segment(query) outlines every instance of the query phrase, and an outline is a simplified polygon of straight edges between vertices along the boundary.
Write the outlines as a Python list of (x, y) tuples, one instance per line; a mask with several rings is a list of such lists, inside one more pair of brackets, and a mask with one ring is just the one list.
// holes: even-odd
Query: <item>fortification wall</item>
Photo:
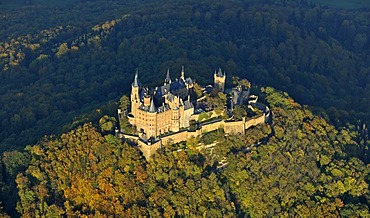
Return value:
[(140, 140), (138, 140), (138, 147), (142, 152), (144, 157), (148, 160), (150, 159), (150, 158), (162, 145), (161, 141), (158, 141), (152, 144), (147, 144), (144, 142)]
[(203, 125), (201, 128), (201, 132), (203, 133), (210, 132), (216, 130), (224, 125), (222, 125), (223, 123), (223, 121), (218, 121), (220, 122), (210, 123), (212, 124)]
[(182, 142), (180, 141), (185, 141), (187, 139), (188, 135), (189, 132), (185, 131), (184, 132), (180, 132), (172, 135), (166, 136), (162, 138), (161, 139), (162, 143), (164, 146), (168, 144), (177, 143)]
[(224, 122), (223, 126), (225, 133), (231, 134), (235, 134), (239, 133), (243, 134), (245, 132), (244, 121), (244, 120), (242, 121), (226, 122)]
[[(180, 132), (170, 135), (161, 138), (161, 140), (152, 144), (147, 144), (133, 136), (127, 135), (127, 139), (135, 140), (136, 139), (138, 143), (138, 146), (147, 160), (160, 148), (169, 144), (179, 143), (180, 142), (185, 141), (189, 138), (194, 137), (198, 137), (204, 133), (213, 131), (219, 128), (223, 128), (225, 132), (231, 134), (235, 134), (239, 133), (244, 134), (245, 130), (253, 126), (265, 123), (265, 115), (260, 115), (262, 116), (246, 121), (245, 120), (239, 121), (229, 122), (221, 121), (214, 123), (209, 124), (202, 126), (202, 128), (194, 132), (190, 132), (186, 131)], [(126, 134), (125, 137), (126, 139)]]
[(264, 114), (260, 116), (260, 117), (249, 120), (245, 122), (245, 129), (247, 129), (253, 126), (254, 126), (265, 123), (265, 116)]
[(192, 114), (189, 119), (190, 120), (196, 120), (197, 121), (199, 117), (199, 114)]
[(134, 140), (138, 140), (139, 138), (139, 136), (132, 135), (126, 134), (121, 133), (120, 135), (121, 139), (122, 137), (126, 139)]

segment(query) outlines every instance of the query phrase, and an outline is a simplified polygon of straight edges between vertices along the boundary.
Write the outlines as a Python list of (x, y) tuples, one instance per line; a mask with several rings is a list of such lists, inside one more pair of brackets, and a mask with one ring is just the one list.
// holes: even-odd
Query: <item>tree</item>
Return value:
[(57, 139), (46, 138), (38, 144), (28, 148), (32, 160), (27, 170), (23, 173), (18, 174), (16, 180), (20, 199), (17, 209), (23, 217), (58, 217), (63, 216), (80, 217), (101, 216), (105, 217), (114, 216), (125, 217), (148, 216), (142, 206), (145, 201), (144, 186), (147, 177), (144, 162), (136, 149), (126, 144), (122, 144), (120, 140), (115, 140), (113, 135), (104, 137), (90, 124), (85, 125), (62, 135)]
[(58, 57), (60, 57), (66, 54), (66, 52), (67, 54), (69, 50), (68, 45), (67, 43), (62, 43), (59, 47), (57, 52), (56, 55)]
[(247, 114), (246, 109), (244, 105), (237, 105), (233, 110), (232, 112), (233, 114), (234, 119), (237, 120), (242, 120), (242, 118), (247, 116)]
[(226, 104), (226, 99), (227, 99), (225, 94), (221, 92), (217, 92), (216, 88), (215, 90), (214, 88), (210, 94), (211, 95), (207, 95), (206, 102), (208, 109), (213, 110), (211, 109), (215, 110), (216, 114), (221, 114), (224, 110), (224, 108)]
[(115, 118), (113, 117), (109, 117), (108, 115), (104, 115), (101, 119), (100, 117), (99, 123), (101, 131), (106, 133), (108, 132), (112, 132), (115, 126), (116, 126), (116, 122), (117, 122)]
[(130, 100), (128, 96), (127, 95), (123, 95), (120, 99), (120, 106), (121, 110), (126, 111), (128, 109), (129, 109), (130, 104)]
[(194, 91), (196, 95), (196, 98), (200, 98), (203, 94), (203, 88), (196, 83), (194, 85)]
[(198, 122), (195, 120), (190, 120), (189, 123), (190, 127), (189, 125), (189, 131), (196, 131), (198, 127)]
[(3, 153), (2, 161), (5, 167), (6, 172), (10, 177), (15, 178), (16, 174), (26, 169), (30, 161), (30, 159), (29, 154), (25, 152), (13, 151), (9, 151)]
[(251, 86), (250, 82), (246, 79), (240, 79), (239, 77), (235, 76), (231, 78), (233, 79), (233, 83), (234, 84), (238, 86), (241, 86), (243, 88), (249, 89)]

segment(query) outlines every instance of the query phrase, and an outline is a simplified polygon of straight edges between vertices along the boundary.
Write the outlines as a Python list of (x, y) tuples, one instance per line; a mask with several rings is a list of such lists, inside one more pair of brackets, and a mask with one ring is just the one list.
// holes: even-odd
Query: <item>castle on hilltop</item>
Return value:
[[(136, 72), (132, 85), (131, 96), (131, 111), (128, 115), (128, 118), (131, 125), (136, 126), (136, 129), (141, 133), (144, 140), (151, 139), (155, 139), (159, 136), (171, 132), (177, 132), (181, 129), (189, 127), (191, 116), (194, 114), (195, 108), (189, 96), (195, 91), (193, 90), (195, 82), (189, 77), (185, 77), (184, 67), (182, 67), (181, 74), (179, 78), (172, 80), (170, 75), (170, 71), (168, 70), (162, 86), (154, 88), (154, 91), (142, 86), (139, 80), (138, 72)], [(221, 91), (224, 91), (226, 76), (220, 69), (218, 72), (214, 74), (214, 83), (216, 88)]]
[[(231, 89), (225, 90), (226, 74), (220, 69), (214, 72), (214, 84), (203, 88), (196, 84), (192, 78), (186, 77), (184, 67), (182, 67), (180, 77), (172, 80), (168, 69), (163, 85), (150, 89), (140, 84), (138, 71), (136, 73), (131, 88), (131, 93), (130, 100), (131, 106), (130, 111), (118, 109), (118, 114), (120, 122), (127, 122), (134, 127), (136, 134), (133, 135), (125, 133), (122, 129), (115, 131), (118, 137), (136, 144), (147, 160), (160, 148), (164, 145), (178, 143), (192, 137), (198, 137), (207, 132), (214, 131), (220, 128), (224, 129), (225, 134), (243, 134), (249, 128), (267, 122), (270, 118), (270, 113), (269, 108), (265, 105), (257, 102), (258, 96), (250, 95), (250, 84), (247, 80)], [(254, 111), (257, 107), (264, 113), (248, 118), (244, 117), (240, 120), (234, 119), (233, 111), (239, 105), (248, 105), (248, 109)], [(225, 110), (220, 113), (214, 108), (209, 109), (207, 100), (214, 103), (216, 101), (213, 96), (223, 96), (226, 100), (225, 105), (218, 105)], [(224, 120), (221, 115), (232, 116)], [(197, 96), (200, 90), (202, 96)]]

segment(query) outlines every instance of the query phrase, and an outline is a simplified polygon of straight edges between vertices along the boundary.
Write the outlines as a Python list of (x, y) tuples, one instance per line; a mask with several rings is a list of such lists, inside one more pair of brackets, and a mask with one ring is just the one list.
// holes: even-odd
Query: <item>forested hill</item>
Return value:
[[(287, 91), (300, 103), (315, 107), (315, 111), (325, 116), (335, 125), (342, 126), (349, 122), (366, 133), (365, 122), (369, 123), (370, 89), (369, 50), (370, 20), (367, 10), (348, 11), (316, 6), (305, 1), (298, 3), (290, 1), (182, 1), (165, 2), (151, 1), (98, 1), (69, 4), (65, 7), (33, 6), (13, 11), (1, 10), (0, 35), (0, 151), (15, 147), (22, 147), (46, 134), (62, 132), (81, 123), (81, 116), (114, 100), (127, 91), (135, 70), (139, 68), (140, 76), (145, 84), (158, 84), (162, 82), (166, 69), (170, 68), (173, 75), (179, 72), (182, 65), (186, 66), (186, 74), (201, 83), (211, 82), (213, 70), (219, 67), (225, 69), (230, 78), (235, 75), (249, 79), (254, 83), (268, 85)], [(106, 114), (114, 110), (114, 104), (108, 104)]]
[[(2, 160), (4, 166), (0, 175), (9, 182), (5, 185), (0, 183), (4, 207), (9, 214), (17, 215), (12, 207), (17, 204), (16, 210), (24, 217), (107, 217), (111, 216), (126, 217), (182, 217), (306, 217), (369, 217), (369, 167), (359, 159), (349, 154), (348, 150), (358, 150), (361, 146), (355, 140), (358, 133), (343, 129), (338, 131), (333, 126), (292, 100), (287, 94), (268, 87), (262, 89), (261, 95), (271, 107), (274, 117), (272, 125), (261, 125), (248, 130), (246, 135), (227, 135), (221, 130), (209, 133), (198, 139), (192, 138), (181, 144), (164, 146), (148, 163), (136, 149), (119, 141), (112, 135), (103, 135), (90, 124), (86, 124), (58, 137), (48, 137), (33, 146), (28, 146), (24, 152), (4, 152)], [(200, 150), (196, 149), (200, 142), (205, 143), (217, 142), (214, 150)], [(251, 145), (260, 145), (250, 150)], [(226, 164), (226, 168), (219, 167)]]
[[(18, 9), (6, 10), (0, 7), (0, 150), (1, 154), (0, 181), (0, 216), (6, 213), (12, 216), (93, 216), (113, 215), (127, 217), (199, 216), (220, 217), (235, 216), (268, 217), (272, 216), (331, 217), (369, 217), (369, 144), (367, 127), (370, 122), (370, 41), (370, 17), (367, 9), (349, 11), (319, 6), (303, 1), (251, 1), (198, 1), (192, 0), (182, 1), (96, 0), (92, 1), (74, 1), (63, 6), (37, 4)], [(118, 98), (128, 93), (136, 68), (143, 83), (151, 85), (162, 84), (167, 67), (173, 76), (178, 75), (183, 64), (187, 76), (193, 77), (201, 84), (212, 83), (214, 69), (220, 67), (226, 71), (229, 86), (233, 75), (249, 79), (253, 84), (268, 85), (287, 92), (300, 103), (308, 106), (301, 106), (283, 93), (270, 88), (262, 89), (260, 95), (272, 109), (274, 116), (273, 126), (265, 125), (250, 129), (246, 136), (234, 135), (226, 137), (221, 130), (211, 133), (198, 140), (204, 143), (218, 142), (218, 146), (211, 152), (194, 149), (199, 141), (192, 139), (183, 144), (166, 147), (146, 163), (136, 149), (120, 142), (111, 135), (103, 135), (87, 121), (95, 122), (105, 114), (115, 116)], [(220, 171), (218, 164), (227, 162), (227, 167)], [(261, 145), (249, 151), (250, 145)], [(180, 146), (184, 151), (176, 152)], [(57, 135), (41, 138), (50, 134)]]

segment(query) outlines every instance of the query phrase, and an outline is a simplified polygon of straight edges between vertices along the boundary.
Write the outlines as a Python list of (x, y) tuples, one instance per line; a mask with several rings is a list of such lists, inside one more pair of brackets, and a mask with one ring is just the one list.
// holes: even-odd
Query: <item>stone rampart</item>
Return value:
[(162, 143), (163, 145), (179, 143), (179, 142), (184, 141), (188, 138), (189, 134), (193, 132), (184, 131), (182, 132), (181, 132), (167, 136), (161, 138)]
[(161, 140), (154, 143), (147, 143), (140, 140), (138, 140), (138, 146), (139, 150), (143, 153), (143, 156), (147, 159), (145, 160), (149, 160), (152, 155), (155, 154), (158, 149), (161, 148), (162, 144)]
[(223, 128), (225, 133), (231, 134), (235, 134), (239, 133), (243, 134), (245, 132), (244, 121), (245, 123), (244, 119), (241, 121), (227, 122), (223, 122)]
[(244, 134), (246, 129), (250, 128), (250, 127), (265, 123), (265, 115), (261, 115), (260, 117), (255, 118), (245, 121), (245, 118), (241, 121), (234, 121), (230, 122), (220, 121), (213, 123), (207, 124), (202, 126), (201, 129), (194, 131), (196, 132), (184, 131), (165, 136), (160, 138), (160, 140), (154, 143), (148, 143), (138, 140), (137, 136), (124, 135), (126, 139), (136, 140), (138, 144), (138, 147), (142, 152), (145, 158), (149, 160), (152, 155), (160, 148), (169, 144), (173, 144), (185, 141), (189, 138), (201, 136), (204, 133), (213, 131), (219, 128), (223, 128), (225, 132), (231, 134), (235, 134), (239, 133)]
[(265, 123), (265, 116), (264, 114), (259, 117), (249, 120), (245, 122), (245, 129), (247, 129), (253, 126), (254, 126)]
[(138, 140), (139, 138), (139, 136), (132, 135), (126, 134), (122, 134), (121, 132), (121, 138), (124, 137), (122, 138), (133, 140)]
[(222, 127), (223, 121), (219, 121), (219, 122), (212, 123), (201, 126), (201, 132), (203, 133), (210, 132), (216, 130), (221, 127)]

